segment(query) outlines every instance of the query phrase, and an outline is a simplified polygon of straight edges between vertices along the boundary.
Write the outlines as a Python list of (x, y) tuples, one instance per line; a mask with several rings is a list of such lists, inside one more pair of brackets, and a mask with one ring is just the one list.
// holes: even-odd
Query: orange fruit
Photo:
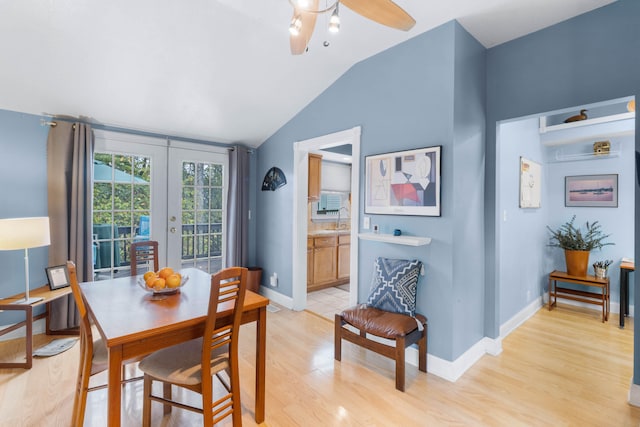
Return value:
[(148, 281), (152, 278), (156, 278), (157, 277), (156, 273), (152, 271), (147, 271), (149, 272), (144, 273), (143, 278), (145, 282), (150, 282)]
[(161, 290), (165, 288), (166, 286), (166, 284), (165, 279), (161, 278), (156, 278), (152, 283), (151, 287), (155, 290)]
[(175, 273), (170, 275), (165, 279), (166, 285), (167, 287), (171, 288), (175, 288), (179, 287), (181, 282), (181, 278), (179, 274)]
[(161, 278), (166, 280), (167, 277), (174, 273), (173, 269), (169, 267), (166, 267), (159, 270), (158, 275)]

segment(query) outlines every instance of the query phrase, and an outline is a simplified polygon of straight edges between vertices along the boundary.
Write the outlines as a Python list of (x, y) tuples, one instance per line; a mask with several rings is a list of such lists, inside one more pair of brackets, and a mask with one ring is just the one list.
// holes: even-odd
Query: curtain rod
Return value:
[[(254, 153), (254, 150), (249, 148), (246, 148), (247, 152), (251, 154)], [(231, 151), (235, 151), (235, 147), (229, 147), (228, 150)]]
[[(58, 122), (54, 121), (49, 121), (41, 117), (40, 121), (40, 125), (43, 126), (47, 126), (56, 127)], [(247, 148), (247, 152), (251, 154), (255, 152), (253, 151), (255, 150)], [(123, 128), (118, 128), (120, 132), (125, 132), (128, 130)], [(229, 147), (228, 150), (233, 152), (234, 148), (235, 147)], [(77, 120), (84, 123), (88, 123), (79, 119)], [(169, 136), (165, 136), (168, 141), (170, 138)], [(73, 124), (73, 129), (75, 129), (75, 124)], [(176, 139), (180, 139), (179, 137), (175, 137)]]
[[(40, 121), (40, 125), (43, 126), (57, 127), (57, 122), (55, 121), (48, 121), (44, 119), (41, 119)], [(72, 126), (73, 129), (75, 130), (76, 127), (75, 122)]]
[(49, 126), (53, 127), (57, 126), (57, 122), (53, 121), (48, 121), (45, 119), (41, 119), (40, 121), (40, 125), (43, 126)]

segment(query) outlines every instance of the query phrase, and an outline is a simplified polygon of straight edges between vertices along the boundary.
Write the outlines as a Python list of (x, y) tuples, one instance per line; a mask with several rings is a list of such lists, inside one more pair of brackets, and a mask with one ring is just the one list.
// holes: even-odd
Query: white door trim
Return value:
[(307, 220), (308, 172), (308, 152), (315, 150), (348, 144), (352, 144), (351, 199), (351, 215), (350, 278), (351, 282), (349, 299), (352, 306), (357, 303), (358, 291), (358, 237), (360, 171), (360, 142), (361, 128), (358, 126), (350, 129), (294, 143), (294, 159), (293, 172), (294, 176), (293, 221), (292, 294), (293, 310), (302, 310), (306, 309), (307, 291)]

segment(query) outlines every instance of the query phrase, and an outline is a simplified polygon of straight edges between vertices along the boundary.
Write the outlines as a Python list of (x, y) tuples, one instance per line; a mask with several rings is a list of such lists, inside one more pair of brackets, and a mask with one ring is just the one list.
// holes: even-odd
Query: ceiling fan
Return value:
[(289, 29), (291, 54), (296, 55), (303, 54), (306, 50), (315, 26), (317, 15), (330, 12), (329, 31), (337, 32), (340, 26), (339, 15), (339, 8), (341, 4), (364, 17), (386, 26), (408, 32), (417, 22), (405, 11), (391, 0), (333, 0), (332, 4), (324, 8), (319, 8), (319, 0), (288, 0), (294, 9), (292, 20)]

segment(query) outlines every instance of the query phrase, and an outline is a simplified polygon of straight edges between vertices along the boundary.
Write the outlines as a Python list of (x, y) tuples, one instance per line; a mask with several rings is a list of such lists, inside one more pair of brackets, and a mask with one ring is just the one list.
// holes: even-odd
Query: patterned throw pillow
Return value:
[(374, 276), (370, 294), (367, 303), (367, 305), (381, 310), (415, 316), (416, 302), (417, 284), (421, 270), (422, 262), (417, 260), (407, 260), (389, 259), (378, 257), (374, 264)]

